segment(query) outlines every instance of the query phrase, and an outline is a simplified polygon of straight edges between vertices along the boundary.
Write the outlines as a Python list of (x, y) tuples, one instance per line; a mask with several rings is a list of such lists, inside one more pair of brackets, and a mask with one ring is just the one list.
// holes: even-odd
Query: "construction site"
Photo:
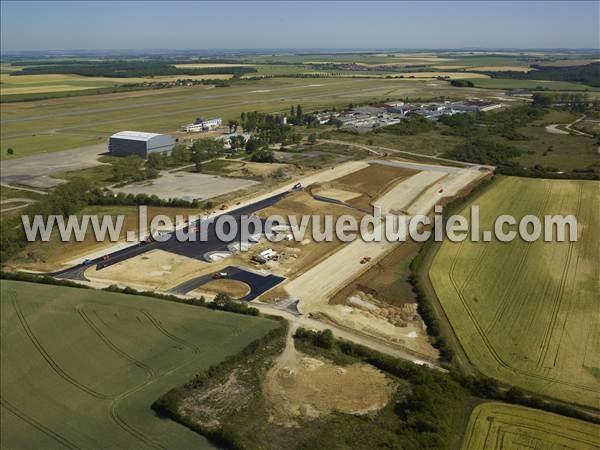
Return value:
[[(330, 240), (315, 243), (310, 221), (302, 240), (295, 239), (295, 224), (287, 223), (272, 231), (280, 239), (274, 240), (264, 234), (255, 234), (246, 242), (221, 242), (214, 234), (211, 223), (199, 220), (188, 224), (188, 230), (207, 226), (209, 238), (206, 242), (177, 242), (173, 237), (163, 242), (146, 242), (109, 248), (73, 266), (73, 257), (54, 275), (101, 287), (114, 284), (178, 295), (187, 298), (203, 298), (210, 301), (219, 293), (224, 293), (237, 300), (249, 302), (260, 309), (284, 316), (296, 323), (304, 321), (329, 327), (339, 334), (348, 333), (366, 343), (404, 352), (418, 363), (436, 364), (438, 352), (431, 344), (411, 291), (406, 285), (407, 264), (418, 246), (410, 240), (403, 242), (368, 242), (361, 239), (344, 242), (334, 235)], [(345, 215), (359, 221), (377, 206), (383, 214), (394, 214), (407, 217), (431, 214), (435, 205), (445, 203), (468, 192), (483, 179), (492, 175), (488, 167), (474, 165), (461, 167), (418, 163), (385, 156), (369, 160), (351, 161), (289, 180), (275, 189), (238, 201), (234, 206), (224, 205), (216, 208), (210, 219), (226, 215), (239, 219), (243, 215), (253, 215), (264, 221), (271, 216), (291, 217), (330, 215), (336, 220)], [(175, 230), (161, 230), (173, 235)]]

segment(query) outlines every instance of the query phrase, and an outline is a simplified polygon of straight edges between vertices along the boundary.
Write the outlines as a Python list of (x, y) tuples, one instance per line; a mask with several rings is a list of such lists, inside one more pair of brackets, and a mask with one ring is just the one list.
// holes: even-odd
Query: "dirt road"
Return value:
[[(353, 342), (362, 345), (378, 352), (402, 359), (410, 361), (416, 364), (423, 365), (443, 371), (438, 362), (433, 360), (426, 360), (412, 353), (406, 351), (396, 346), (391, 345), (382, 340), (361, 334), (335, 324), (325, 323), (303, 314), (298, 316), (286, 311), (279, 309), (272, 305), (258, 302), (252, 302), (250, 306), (257, 307), (262, 313), (275, 315), (283, 317), (289, 321), (290, 325), (290, 329), (296, 329), (300, 327), (321, 331), (326, 329), (330, 329), (336, 338)], [(295, 353), (295, 349), (292, 342), (287, 354), (284, 358), (293, 358)]]
[(35, 200), (28, 198), (12, 198), (0, 201), (0, 205), (3, 205), (15, 203), (22, 203), (15, 206), (10, 206), (5, 208), (1, 208), (0, 211), (3, 213), (19, 209), (24, 208), (35, 202)]
[(545, 127), (546, 132), (553, 134), (567, 135), (570, 133), (568, 132), (558, 128), (561, 124), (550, 124)]
[[(374, 226), (374, 232), (383, 235), (381, 242), (374, 241), (368, 242), (358, 238), (346, 244), (326, 259), (296, 277), (285, 282), (282, 286), (291, 298), (299, 298), (298, 309), (302, 314), (311, 314), (324, 320), (329, 324), (334, 323), (357, 334), (370, 336), (374, 339), (386, 339), (390, 344), (421, 352), (425, 358), (433, 355), (411, 338), (407, 330), (396, 327), (384, 319), (361, 311), (347, 305), (331, 305), (328, 300), (338, 291), (382, 258), (396, 246), (403, 243), (386, 239), (384, 232), (386, 225), (384, 221)], [(428, 214), (443, 197), (452, 197), (465, 187), (480, 178), (487, 175), (488, 172), (470, 168), (457, 170), (449, 174), (441, 171), (423, 171), (400, 182), (373, 204), (383, 204), (384, 212), (400, 210), (409, 215)]]

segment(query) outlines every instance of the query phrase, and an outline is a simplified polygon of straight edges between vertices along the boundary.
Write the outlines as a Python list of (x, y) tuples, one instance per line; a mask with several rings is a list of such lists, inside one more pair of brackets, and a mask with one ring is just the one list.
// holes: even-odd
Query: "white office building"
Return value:
[(198, 118), (193, 122), (195, 123), (184, 125), (182, 128), (183, 131), (188, 132), (204, 132), (212, 130), (218, 128), (222, 123), (222, 118), (215, 118), (204, 120), (206, 119)]

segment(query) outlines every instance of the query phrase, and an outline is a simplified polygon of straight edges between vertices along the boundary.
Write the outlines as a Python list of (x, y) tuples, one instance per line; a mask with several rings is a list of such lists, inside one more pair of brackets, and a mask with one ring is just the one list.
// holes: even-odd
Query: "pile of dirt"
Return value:
[(263, 384), (264, 395), (271, 410), (270, 422), (290, 426), (295, 424), (295, 419), (313, 419), (336, 412), (359, 415), (363, 415), (382, 409), (388, 402), (397, 387), (396, 383), (371, 366), (363, 364), (356, 364), (342, 367), (324, 359), (317, 359), (298, 353), (296, 357), (283, 360), (268, 371)]

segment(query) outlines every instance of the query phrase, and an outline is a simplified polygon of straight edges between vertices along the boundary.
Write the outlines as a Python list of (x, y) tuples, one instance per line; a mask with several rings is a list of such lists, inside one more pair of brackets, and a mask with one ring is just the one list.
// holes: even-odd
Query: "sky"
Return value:
[(44, 1), (38, 2), (1, 0), (1, 14), (0, 46), (3, 52), (23, 50), (178, 49), (324, 48), (329, 49), (430, 48), (600, 48), (600, 1), (524, 1), (443, 1), (352, 2), (336, 1), (323, 2), (227, 1), (216, 2), (136, 1)]

